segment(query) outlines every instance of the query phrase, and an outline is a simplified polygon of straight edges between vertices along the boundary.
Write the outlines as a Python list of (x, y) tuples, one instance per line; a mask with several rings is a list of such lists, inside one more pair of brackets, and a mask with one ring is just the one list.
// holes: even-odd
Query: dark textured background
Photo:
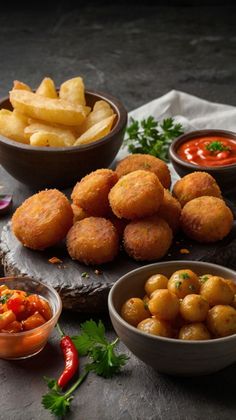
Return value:
[[(175, 88), (215, 101), (236, 105), (236, 31), (235, 27), (236, 9), (233, 1), (176, 1), (163, 2), (137, 1), (102, 2), (68, 1), (31, 4), (27, 10), (22, 2), (15, 6), (4, 4), (0, 17), (0, 95), (7, 95), (14, 78), (36, 86), (45, 75), (53, 77), (58, 84), (64, 80), (79, 74), (83, 76), (88, 87), (111, 93), (121, 99), (129, 111)], [(188, 379), (167, 377), (156, 373), (132, 357), (122, 374), (113, 380), (104, 380), (91, 375), (76, 394), (70, 419), (90, 420), (202, 420), (210, 418), (217, 420), (232, 420), (236, 414), (236, 404), (234, 395), (236, 371), (235, 365), (209, 377)], [(31, 360), (23, 362), (0, 361), (0, 420), (46, 420), (52, 418), (40, 405), (41, 395), (46, 389), (41, 376), (57, 376), (63, 364), (58, 345), (58, 337), (54, 334), (48, 345), (42, 353)], [(14, 200), (16, 205), (31, 192), (0, 170), (1, 183), (7, 191), (14, 192)], [(75, 333), (82, 318), (77, 314), (63, 314), (62, 325), (68, 333)], [(109, 323), (106, 319), (109, 335), (113, 336)], [(171, 4), (178, 7), (164, 7), (163, 4)], [(2, 218), (1, 225), (7, 220)], [(212, 7), (217, 4), (224, 5)]]

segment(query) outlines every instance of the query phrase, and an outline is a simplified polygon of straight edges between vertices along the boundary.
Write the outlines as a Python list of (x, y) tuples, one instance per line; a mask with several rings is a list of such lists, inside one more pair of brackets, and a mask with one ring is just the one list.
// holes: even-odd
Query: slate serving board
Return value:
[[(107, 311), (107, 298), (110, 288), (118, 278), (129, 271), (146, 264), (137, 262), (130, 258), (122, 251), (116, 260), (103, 266), (95, 267), (88, 267), (75, 261), (71, 260), (67, 253), (65, 244), (49, 249), (43, 252), (33, 251), (23, 247), (14, 236), (11, 231), (9, 222), (3, 229), (0, 244), (0, 256), (4, 267), (5, 275), (27, 275), (51, 285), (58, 291), (62, 299), (64, 308), (87, 313), (99, 313)], [(214, 244), (199, 244), (186, 238), (181, 234), (175, 238), (172, 247), (167, 256), (162, 260), (192, 260), (205, 261), (223, 265), (236, 269), (236, 221), (232, 232), (224, 240)], [(59, 258), (64, 262), (58, 265), (52, 264), (47, 260), (54, 256)], [(188, 254), (181, 254), (180, 249), (187, 248), (191, 252)], [(87, 273), (86, 277), (82, 273)]]

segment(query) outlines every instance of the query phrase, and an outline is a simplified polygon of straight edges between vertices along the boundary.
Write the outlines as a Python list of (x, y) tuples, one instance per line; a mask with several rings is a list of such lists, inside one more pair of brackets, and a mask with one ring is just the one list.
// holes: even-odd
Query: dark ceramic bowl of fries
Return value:
[[(109, 167), (113, 161), (122, 143), (127, 122), (127, 113), (124, 107), (120, 101), (107, 94), (85, 90), (86, 106), (93, 108), (96, 101), (104, 101), (110, 106), (113, 111), (115, 116), (109, 133), (97, 140), (93, 140), (92, 143), (58, 147), (49, 146), (35, 146), (31, 144), (25, 144), (16, 140), (11, 139), (6, 136), (0, 135), (0, 162), (7, 172), (19, 181), (27, 185), (36, 190), (41, 188), (52, 187), (66, 188), (71, 186), (88, 173), (99, 168)], [(8, 98), (3, 98), (0, 102), (0, 109), (3, 109), (12, 111), (12, 106)], [(0, 119), (0, 129), (1, 127), (1, 117)], [(43, 123), (36, 120), (36, 122)]]

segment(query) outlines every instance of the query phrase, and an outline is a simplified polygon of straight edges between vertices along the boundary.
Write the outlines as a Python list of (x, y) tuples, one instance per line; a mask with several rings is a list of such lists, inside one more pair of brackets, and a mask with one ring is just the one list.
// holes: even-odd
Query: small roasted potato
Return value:
[(149, 301), (148, 304), (148, 308), (151, 314), (156, 316), (159, 320), (160, 319), (168, 321), (175, 319), (178, 314), (179, 310), (179, 300), (175, 294), (166, 289), (158, 289), (160, 290), (156, 290), (153, 296)]
[(221, 199), (215, 197), (203, 196), (192, 200), (187, 203), (182, 210), (181, 217), (181, 226), (185, 234), (189, 237), (201, 243), (206, 243), (215, 242), (221, 240), (228, 235), (232, 228), (233, 224), (233, 216), (231, 211)]
[(127, 300), (123, 305), (121, 309), (121, 315), (123, 319), (131, 325), (135, 326), (135, 327), (142, 321), (150, 316), (150, 312), (146, 309), (143, 301), (139, 298), (134, 297)]
[(138, 329), (146, 333), (159, 336), (168, 337), (172, 337), (172, 330), (171, 325), (167, 322), (163, 320), (161, 320), (155, 317), (150, 317), (152, 318), (147, 318), (141, 321), (137, 326)]
[(219, 305), (227, 305), (233, 303), (234, 293), (229, 285), (221, 278), (217, 276), (211, 276), (206, 282), (202, 284), (200, 292), (201, 296), (206, 300), (207, 300), (210, 306)]
[(179, 332), (179, 337), (177, 338), (184, 340), (208, 340), (212, 337), (211, 336), (207, 328), (203, 323), (197, 322), (196, 323), (192, 323), (182, 326)]
[(177, 198), (180, 203), (182, 207), (188, 202), (198, 197), (205, 196), (209, 196), (221, 198), (221, 191), (217, 183), (213, 177), (209, 174), (205, 172), (193, 172), (185, 176), (176, 182), (173, 189), (173, 195)]
[(76, 184), (72, 192), (71, 196), (73, 203), (81, 207), (88, 213), (93, 216), (105, 216), (109, 213), (110, 209), (108, 198), (108, 194), (117, 181), (117, 176), (115, 172), (109, 169), (99, 169), (83, 177), (81, 181)]
[(85, 106), (86, 104), (85, 99), (85, 95), (84, 91), (85, 91), (83, 80), (81, 77), (76, 77), (71, 79), (70, 79), (61, 84), (59, 92), (59, 97), (62, 99), (72, 103)]
[(45, 77), (40, 84), (36, 91), (36, 94), (39, 95), (50, 98), (54, 99), (58, 98), (54, 82), (51, 78)]
[(116, 168), (116, 171), (119, 178), (131, 172), (138, 170), (144, 170), (152, 172), (157, 176), (164, 188), (170, 188), (171, 182), (171, 178), (169, 169), (166, 163), (160, 159), (156, 157), (146, 154), (131, 154), (119, 162)]
[(216, 337), (223, 337), (231, 335), (236, 333), (236, 310), (232, 306), (226, 305), (215, 305), (208, 313), (207, 322), (207, 326), (211, 333)]
[(191, 270), (187, 269), (183, 269), (181, 270), (177, 270), (177, 271), (173, 273), (168, 282), (168, 290), (176, 295), (178, 298), (183, 299), (186, 295), (199, 293), (200, 288), (200, 284), (198, 276)]
[(201, 322), (205, 320), (209, 309), (209, 305), (207, 301), (201, 296), (197, 294), (188, 294), (190, 295), (186, 295), (180, 303), (180, 313), (184, 320), (188, 321), (189, 322)]
[(16, 80), (14, 80), (12, 90), (16, 89), (17, 90), (24, 90), (32, 92), (32, 89), (26, 84), (20, 81)]
[(109, 194), (109, 200), (113, 213), (119, 218), (125, 218), (131, 220), (152, 215), (157, 212), (163, 200), (164, 192), (163, 187), (155, 174), (151, 172), (141, 170), (137, 170), (126, 175), (119, 179), (115, 186), (111, 190)]
[(118, 253), (119, 249), (119, 237), (117, 231), (111, 222), (103, 218), (95, 217), (88, 217), (74, 224), (67, 236), (67, 249), (72, 259), (77, 260), (85, 264), (90, 265), (101, 264), (112, 261)]
[(48, 122), (52, 124), (55, 123), (62, 124), (70, 126), (76, 126), (82, 123), (85, 119), (87, 115), (90, 111), (90, 108), (82, 105), (73, 104), (62, 99), (54, 99), (46, 97), (24, 90), (12, 90), (9, 94), (9, 98), (12, 105), (15, 109), (29, 117), (34, 118)]
[(167, 287), (168, 282), (168, 278), (165, 276), (161, 274), (155, 274), (148, 278), (148, 279), (145, 284), (144, 289), (148, 296), (152, 296), (151, 295), (155, 290), (162, 289), (166, 289)]
[(111, 131), (113, 124), (114, 121), (116, 117), (116, 114), (114, 114), (110, 116), (101, 121), (100, 121), (93, 125), (86, 131), (75, 141), (74, 146), (82, 145), (85, 144), (89, 144), (99, 140), (106, 136)]
[(236, 294), (236, 282), (230, 279), (223, 279), (226, 284), (230, 287), (234, 294)]
[(129, 223), (126, 227), (124, 231), (124, 247), (127, 253), (133, 258), (138, 261), (145, 261), (158, 260), (165, 256), (169, 249), (171, 245), (173, 236), (170, 228), (168, 224), (162, 219), (157, 216), (151, 216), (139, 220), (135, 220)]
[(27, 117), (20, 113), (14, 110), (13, 112), (8, 110), (2, 109), (0, 111), (0, 134), (8, 138), (19, 142), (22, 143), (28, 144), (30, 142), (29, 141), (26, 137), (24, 131), (27, 125), (28, 125), (28, 121)]
[(114, 115), (114, 111), (106, 101), (100, 100), (102, 101), (97, 101), (94, 106), (93, 109), (82, 124), (78, 127), (78, 134), (81, 134), (80, 135), (88, 130), (94, 125), (104, 120), (113, 115)]
[(64, 194), (55, 189), (49, 189), (35, 194), (23, 202), (13, 215), (12, 220), (12, 228), (13, 232), (19, 241), (26, 247), (37, 250), (44, 250), (44, 249), (54, 245), (63, 239), (64, 239), (73, 222), (73, 214), (70, 203)]
[(172, 196), (170, 192), (166, 189), (164, 189), (164, 195), (163, 200), (158, 211), (158, 216), (159, 216), (165, 220), (169, 225), (175, 234), (178, 230), (180, 225), (181, 207), (181, 206), (177, 199)]
[(72, 203), (71, 206), (73, 213), (73, 224), (88, 217), (90, 217), (90, 215), (84, 210), (79, 206), (75, 204)]

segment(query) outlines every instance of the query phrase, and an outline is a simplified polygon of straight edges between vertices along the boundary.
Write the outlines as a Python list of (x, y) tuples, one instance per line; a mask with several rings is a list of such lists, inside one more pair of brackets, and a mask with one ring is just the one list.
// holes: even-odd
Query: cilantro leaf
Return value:
[(5, 304), (12, 295), (10, 294), (6, 294), (0, 297), (0, 302), (1, 304)]
[(181, 124), (175, 123), (173, 118), (165, 118), (162, 122), (158, 122), (152, 115), (147, 118), (140, 121), (134, 120), (131, 116), (130, 124), (126, 130), (127, 137), (124, 141), (123, 145), (128, 147), (129, 152), (135, 154), (135, 153), (148, 154), (158, 157), (164, 161), (168, 161), (168, 155), (169, 147), (174, 138), (178, 137), (180, 135), (184, 133), (183, 128)]
[(42, 404), (44, 408), (50, 410), (54, 415), (59, 416), (64, 416), (67, 412), (69, 409), (71, 400), (74, 398), (71, 396), (66, 397), (66, 396), (54, 390), (53, 390), (46, 394), (42, 397)]
[(206, 149), (214, 154), (222, 151), (230, 151), (230, 147), (229, 146), (225, 146), (221, 141), (213, 141), (206, 145)]

